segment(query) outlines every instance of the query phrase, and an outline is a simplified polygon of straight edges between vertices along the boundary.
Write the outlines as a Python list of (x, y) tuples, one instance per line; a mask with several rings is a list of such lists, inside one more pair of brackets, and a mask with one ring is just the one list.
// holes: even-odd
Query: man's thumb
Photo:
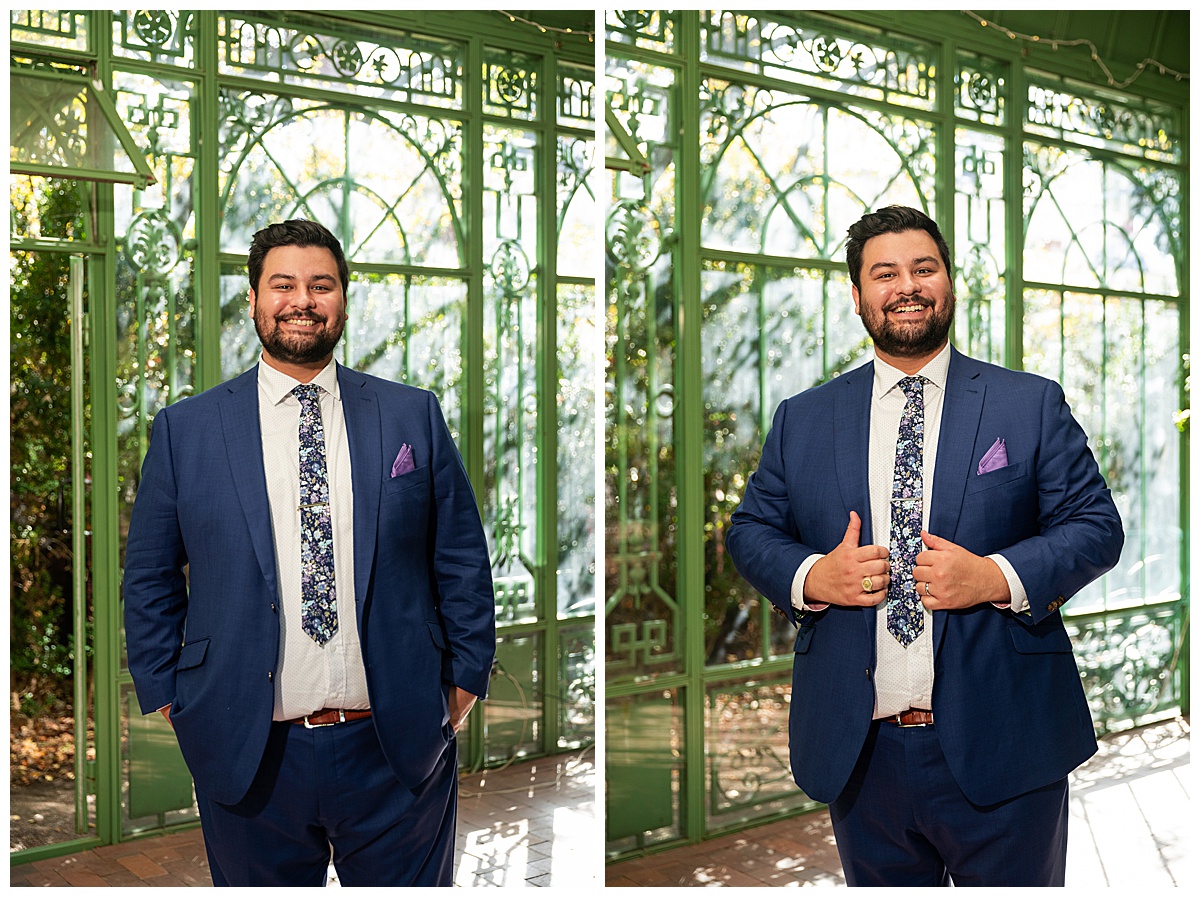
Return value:
[(861, 520), (856, 512), (851, 511), (848, 526), (844, 536), (842, 544), (851, 547), (855, 548), (859, 547), (861, 536)]

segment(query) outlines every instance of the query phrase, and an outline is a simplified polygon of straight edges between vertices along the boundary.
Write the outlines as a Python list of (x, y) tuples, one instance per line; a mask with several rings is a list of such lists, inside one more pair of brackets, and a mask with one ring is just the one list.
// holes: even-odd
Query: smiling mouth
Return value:
[(913, 314), (921, 312), (930, 306), (923, 303), (908, 303), (908, 304), (896, 306), (889, 310), (889, 314)]
[(305, 327), (317, 327), (321, 322), (315, 319), (299, 318), (287, 318), (279, 320), (282, 323)]

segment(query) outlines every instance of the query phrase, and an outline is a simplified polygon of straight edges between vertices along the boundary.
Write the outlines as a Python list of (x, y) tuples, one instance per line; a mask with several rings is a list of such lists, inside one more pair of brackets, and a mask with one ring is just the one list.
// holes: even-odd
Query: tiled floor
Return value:
[[(457, 886), (512, 887), (537, 886), (595, 887), (600, 880), (602, 863), (595, 799), (596, 779), (593, 753), (589, 750), (581, 755), (563, 755), (515, 764), (504, 769), (460, 777), (458, 853), (455, 881)], [(11, 867), (12, 886), (211, 886), (201, 829), (194, 830), (98, 848), (67, 856)], [(337, 886), (336, 872), (331, 869), (330, 885)]]
[[(1067, 886), (1139, 888), (1178, 887), (1192, 880), (1191, 827), (1190, 721), (1185, 718), (1109, 737), (1102, 742), (1098, 754), (1073, 774), (1071, 788), (1071, 823), (1067, 862)], [(822, 811), (608, 866), (606, 873), (607, 886), (688, 886), (701, 887), (845, 885), (827, 812)]]

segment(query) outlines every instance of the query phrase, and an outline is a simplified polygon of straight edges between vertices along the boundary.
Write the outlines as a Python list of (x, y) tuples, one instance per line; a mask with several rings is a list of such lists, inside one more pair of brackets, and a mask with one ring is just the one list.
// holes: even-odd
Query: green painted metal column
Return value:
[[(549, 54), (544, 54), (538, 71), (541, 87), (538, 145), (534, 160), (537, 172), (538, 216), (537, 267), (541, 273), (538, 282), (535, 386), (537, 417), (535, 433), (537, 454), (535, 543), (537, 547), (535, 583), (538, 616), (542, 622), (544, 643), (541, 658), (543, 691), (548, 697), (561, 695), (556, 571), (558, 554), (557, 507), (558, 448), (556, 387), (558, 370), (557, 333), (557, 250), (558, 221), (557, 206), (557, 79), (555, 59)], [(556, 705), (543, 708), (543, 750), (551, 753), (558, 744), (560, 716)]]
[(699, 12), (685, 10), (679, 14), (678, 55), (682, 62), (678, 91), (679, 152), (676, 185), (676, 244), (674, 248), (677, 332), (675, 383), (675, 446), (678, 462), (679, 504), (678, 600), (683, 603), (685, 690), (685, 830), (690, 839), (697, 840), (704, 834), (706, 780), (704, 719), (706, 710), (704, 636), (704, 562), (703, 421), (702, 310), (700, 257), (701, 237), (699, 131), (700, 57)]
[(220, 217), (218, 208), (220, 149), (218, 136), (220, 116), (218, 82), (217, 12), (212, 9), (196, 12), (198, 27), (196, 33), (196, 76), (199, 113), (192, 119), (192, 145), (196, 147), (198, 156), (194, 180), (196, 188), (195, 205), (197, 243), (195, 247), (196, 269), (195, 275), (196, 353), (195, 389), (198, 393), (223, 381), (221, 358)]

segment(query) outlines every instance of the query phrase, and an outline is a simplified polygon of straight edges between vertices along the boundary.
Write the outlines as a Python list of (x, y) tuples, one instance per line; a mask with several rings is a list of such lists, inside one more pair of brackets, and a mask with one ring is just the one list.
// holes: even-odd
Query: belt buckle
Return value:
[(319, 723), (315, 724), (310, 722), (310, 717), (316, 714), (306, 715), (303, 719), (305, 729), (312, 729), (329, 727), (346, 721), (345, 713), (344, 709), (338, 709), (339, 719), (335, 721), (326, 723)]
[(903, 713), (897, 713), (895, 716), (895, 723), (898, 728), (917, 728), (926, 727), (930, 724), (925, 722), (913, 723), (904, 723), (902, 720)]

